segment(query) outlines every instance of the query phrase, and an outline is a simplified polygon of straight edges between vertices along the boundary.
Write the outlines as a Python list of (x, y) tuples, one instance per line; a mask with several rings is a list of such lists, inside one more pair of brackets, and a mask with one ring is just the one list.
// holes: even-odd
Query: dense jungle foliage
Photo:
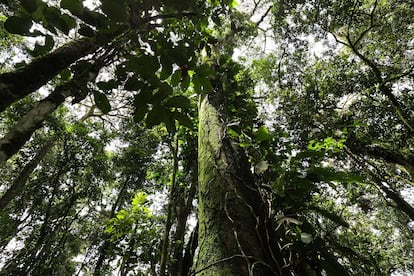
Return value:
[(414, 2), (403, 0), (183, 0), (0, 0), (0, 275), (329, 275), (412, 275), (414, 270)]

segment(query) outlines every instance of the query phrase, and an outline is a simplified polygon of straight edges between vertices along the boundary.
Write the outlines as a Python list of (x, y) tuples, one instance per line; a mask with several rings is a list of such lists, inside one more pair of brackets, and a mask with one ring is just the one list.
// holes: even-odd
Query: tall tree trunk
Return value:
[[(111, 239), (110, 241), (110, 236), (105, 233), (104, 232), (103, 242), (99, 248), (99, 256), (97, 262), (96, 262), (93, 275), (96, 276), (102, 275), (102, 268), (103, 266), (109, 250), (112, 244)], [(117, 198), (115, 202), (112, 206), (109, 218), (112, 218), (123, 203), (122, 200), (123, 195), (131, 179), (132, 178), (128, 177), (127, 178), (123, 184), (118, 194)]]
[(15, 125), (0, 141), (0, 165), (20, 150), (21, 147), (29, 140), (32, 135), (42, 124), (47, 118), (50, 115), (64, 102), (67, 97), (79, 95), (79, 91), (84, 91), (86, 89), (86, 83), (97, 76), (95, 74), (91, 74), (87, 80), (81, 79), (87, 76), (77, 76), (75, 75), (73, 79), (55, 88), (55, 90), (47, 97), (41, 101), (31, 110), (18, 121)]
[[(0, 199), (0, 211), (6, 208), (11, 201), (22, 191), (28, 179), (33, 172), (39, 164), (48, 153), (52, 149), (55, 144), (55, 139), (48, 139), (40, 150), (34, 158), (28, 162), (20, 173), (18, 177), (14, 180), (12, 184), (2, 196)], [(79, 121), (83, 122), (94, 114), (95, 106), (93, 105), (89, 110)]]
[(200, 276), (207, 275), (281, 275), (281, 260), (269, 245), (269, 234), (266, 225), (266, 209), (250, 170), (250, 166), (247, 159), (241, 150), (237, 150), (225, 136), (224, 116), (224, 99), (221, 85), (217, 86), (211, 95), (202, 97), (199, 108), (199, 197), (199, 249), (195, 274)]
[[(175, 276), (185, 276), (188, 274), (184, 274), (185, 267), (184, 266), (184, 239), (186, 231), (187, 221), (190, 214), (193, 208), (192, 202), (194, 199), (196, 192), (196, 188), (197, 180), (191, 178), (191, 185), (186, 199), (184, 198), (186, 189), (179, 187), (179, 201), (176, 207), (177, 220), (176, 227), (174, 235), (172, 239), (172, 245), (171, 254), (173, 260), (170, 267), (170, 275)], [(191, 242), (191, 240), (188, 241)]]
[[(389, 188), (385, 185), (387, 177), (385, 177), (383, 172), (374, 163), (367, 160), (355, 154), (353, 154), (351, 150), (347, 151), (352, 154), (351, 156), (353, 160), (354, 160), (367, 172), (368, 172), (372, 179), (374, 184), (378, 189), (384, 193), (386, 198), (392, 201), (395, 208), (406, 214), (411, 220), (414, 220), (414, 207), (409, 204), (402, 196), (389, 185)], [(367, 165), (368, 165), (373, 169), (368, 169)]]
[(189, 188), (182, 187), (178, 185), (179, 193), (179, 201), (176, 207), (177, 219), (177, 226), (172, 241), (172, 255), (174, 262), (171, 263), (170, 275), (175, 276), (187, 276), (192, 266), (192, 257), (194, 254), (193, 249), (195, 251), (197, 239), (195, 236), (196, 230), (195, 228), (188, 241), (185, 250), (184, 247), (185, 245), (184, 240), (187, 228), (186, 228), (188, 219), (193, 209), (193, 201), (196, 196), (198, 180), (197, 146), (198, 142), (196, 138), (189, 134), (186, 138), (188, 146), (187, 149), (183, 147), (183, 159), (186, 159), (183, 170), (186, 174), (185, 182), (189, 183)]
[(357, 155), (362, 153), (377, 159), (381, 159), (389, 163), (397, 164), (404, 167), (407, 170), (411, 177), (414, 177), (414, 156), (406, 154), (406, 155), (402, 154), (400, 151), (388, 148), (379, 144), (375, 143), (375, 141), (370, 141), (366, 138), (364, 138), (364, 142), (362, 139), (358, 139), (355, 134), (351, 132), (346, 142), (346, 144), (350, 150), (352, 152)]
[(23, 68), (13, 72), (5, 73), (0, 75), (0, 113), (15, 101), (23, 98), (29, 94), (37, 90), (62, 71), (80, 58), (85, 56), (91, 53), (97, 49), (97, 45), (92, 40), (84, 38), (71, 42), (40, 58), (36, 59)]
[(43, 159), (49, 151), (54, 145), (54, 140), (48, 140), (33, 159), (28, 163), (25, 166), (17, 178), (13, 182), (6, 192), (4, 193), (0, 199), (0, 211), (7, 207), (10, 202), (20, 193), (28, 179), (31, 174)]
[(178, 158), (178, 136), (176, 135), (174, 139), (174, 145), (170, 144), (170, 150), (172, 151), (173, 159), (173, 169), (171, 181), (170, 191), (168, 199), (167, 210), (167, 216), (165, 224), (165, 229), (162, 241), (161, 253), (160, 262), (160, 270), (159, 272), (160, 276), (165, 276), (166, 272), (168, 256), (170, 246), (169, 237), (171, 228), (176, 217), (176, 213), (174, 211), (174, 205), (177, 203), (179, 195), (179, 189), (177, 186)]

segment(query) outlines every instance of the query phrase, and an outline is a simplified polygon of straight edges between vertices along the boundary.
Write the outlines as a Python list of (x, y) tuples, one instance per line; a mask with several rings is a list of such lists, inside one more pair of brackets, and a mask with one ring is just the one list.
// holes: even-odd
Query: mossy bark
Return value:
[(199, 251), (195, 271), (196, 275), (275, 275), (274, 265), (268, 262), (269, 258), (266, 253), (267, 247), (264, 236), (266, 235), (263, 230), (265, 211), (259, 192), (254, 182), (247, 159), (242, 152), (232, 145), (230, 141), (225, 137), (225, 127), (222, 122), (223, 109), (219, 105), (217, 99), (210, 100), (206, 95), (200, 102), (199, 111), (199, 198)]

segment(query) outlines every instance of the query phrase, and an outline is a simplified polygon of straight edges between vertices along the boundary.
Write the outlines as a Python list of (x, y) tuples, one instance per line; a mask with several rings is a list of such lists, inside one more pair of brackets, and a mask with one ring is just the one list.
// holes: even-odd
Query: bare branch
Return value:
[(256, 22), (256, 26), (258, 26), (262, 23), (273, 7), (273, 5), (271, 5), (271, 7), (270, 5), (264, 14), (263, 14), (259, 21)]

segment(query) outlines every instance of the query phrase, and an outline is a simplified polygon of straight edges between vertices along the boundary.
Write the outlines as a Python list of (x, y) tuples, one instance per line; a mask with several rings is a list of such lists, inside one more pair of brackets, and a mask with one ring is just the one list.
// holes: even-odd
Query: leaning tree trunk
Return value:
[(65, 100), (68, 96), (77, 96), (81, 94), (84, 96), (88, 95), (82, 92), (87, 90), (86, 83), (96, 78), (97, 72), (92, 70), (87, 74), (80, 76), (75, 75), (73, 79), (55, 88), (55, 90), (47, 97), (41, 101), (31, 110), (18, 121), (15, 125), (0, 141), (0, 165), (6, 161), (12, 156), (19, 151), (22, 146), (29, 140), (32, 135), (42, 124)]
[(37, 90), (62, 71), (80, 58), (85, 56), (91, 53), (97, 49), (97, 45), (90, 39), (84, 38), (69, 43), (42, 57), (35, 60), (23, 68), (13, 72), (5, 73), (0, 75), (0, 112), (1, 112), (15, 101), (23, 98), (29, 94)]
[(50, 140), (46, 141), (45, 145), (41, 148), (34, 158), (27, 163), (17, 178), (13, 182), (12, 184), (7, 190), (0, 198), (0, 211), (6, 208), (11, 201), (22, 191), (27, 181), (31, 174), (47, 154), (54, 144), (54, 140)]
[(222, 88), (218, 87), (211, 95), (202, 97), (199, 108), (199, 236), (198, 240), (199, 250), (194, 275), (230, 275), (281, 275), (281, 259), (277, 253), (277, 246), (270, 246), (271, 235), (266, 224), (266, 209), (250, 170), (249, 163), (243, 152), (235, 148), (224, 134), (225, 127), (222, 122), (224, 121), (224, 109), (223, 104), (224, 100)]
[[(39, 151), (34, 158), (27, 163), (8, 189), (0, 198), (0, 211), (4, 210), (9, 204), (24, 188), (26, 183), (30, 176), (53, 147), (55, 144), (56, 140), (48, 138), (45, 142), (43, 146)], [(92, 116), (95, 108), (93, 105), (90, 109), (80, 120), (82, 122)]]

